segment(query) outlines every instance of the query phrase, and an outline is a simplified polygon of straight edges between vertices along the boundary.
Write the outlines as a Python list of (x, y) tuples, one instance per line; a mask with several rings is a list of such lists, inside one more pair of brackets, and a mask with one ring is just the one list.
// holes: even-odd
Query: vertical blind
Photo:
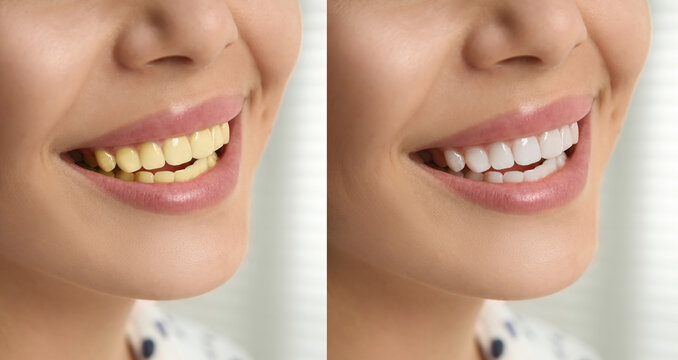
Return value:
[(518, 311), (544, 319), (582, 339), (596, 348), (604, 359), (627, 360), (678, 360), (678, 0), (652, 0), (653, 38), (649, 59), (634, 97), (627, 119), (604, 182), (601, 206), (601, 218), (598, 254), (589, 270), (575, 285), (554, 295), (540, 299), (511, 303)]
[(249, 250), (243, 265), (235, 276), (222, 287), (197, 298), (161, 303), (172, 313), (193, 319), (231, 338), (245, 347), (255, 359), (296, 360), (326, 360), (326, 2), (317, 0), (300, 0), (304, 21), (304, 39), (298, 64), (291, 81), (269, 143), (255, 180)]

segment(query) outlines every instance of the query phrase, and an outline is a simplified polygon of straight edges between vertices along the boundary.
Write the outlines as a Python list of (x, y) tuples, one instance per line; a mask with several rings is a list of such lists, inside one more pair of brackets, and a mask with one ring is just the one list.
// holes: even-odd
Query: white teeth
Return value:
[[(464, 177), (471, 180), (495, 183), (509, 183), (532, 182), (540, 180), (562, 168), (566, 165), (567, 159), (566, 151), (578, 142), (579, 133), (577, 122), (547, 131), (538, 136), (530, 136), (508, 141), (500, 141), (487, 145), (466, 147), (461, 150), (450, 148), (422, 151), (418, 153), (425, 163), (433, 162), (448, 173), (454, 176)], [(533, 168), (525, 171), (507, 171), (503, 173), (495, 170), (503, 170), (512, 168), (515, 164), (526, 166), (532, 165)], [(212, 166), (210, 159), (206, 159), (208, 167)]]
[(524, 181), (524, 173), (520, 171), (508, 171), (510, 172), (506, 172), (503, 176), (503, 181), (506, 183), (519, 183)]
[(571, 132), (570, 127), (566, 125), (567, 126), (563, 126), (560, 130), (561, 135), (563, 144), (563, 151), (564, 151), (570, 148), (573, 144), (573, 140)]
[(510, 168), (514, 165), (514, 159), (513, 154), (510, 147), (504, 142), (498, 142), (490, 145), (489, 148), (489, 158), (492, 168), (499, 170)]
[(484, 174), (484, 181), (494, 183), (502, 183), (503, 181), (503, 174), (499, 172), (493, 171), (489, 171)]
[(486, 151), (481, 147), (470, 147), (465, 150), (464, 158), (468, 167), (474, 172), (481, 173), (489, 169), (490, 165), (488, 157)]
[(567, 156), (565, 153), (562, 153), (555, 158), (556, 162), (557, 169), (559, 169), (565, 166), (566, 162)]
[(533, 182), (539, 180), (543, 177), (542, 173), (544, 172), (540, 171), (539, 167), (533, 169), (525, 171), (524, 174), (524, 181), (527, 182)]
[(452, 149), (445, 149), (444, 153), (447, 164), (453, 171), (458, 172), (464, 168), (466, 164), (464, 158), (461, 154), (456, 151)]
[(476, 181), (482, 181), (484, 177), (482, 173), (478, 173), (470, 171), (469, 172), (465, 174), (465, 178)]
[(575, 122), (570, 125), (570, 127), (572, 138), (572, 142), (573, 144), (577, 144), (578, 143), (579, 135), (578, 123)]
[(532, 137), (521, 138), (514, 140), (512, 146), (512, 150), (515, 162), (520, 165), (528, 165), (537, 162), (541, 159), (541, 153), (539, 145), (536, 137), (532, 136)]
[(558, 129), (554, 129), (543, 133), (539, 138), (539, 142), (541, 154), (541, 157), (548, 159), (555, 157), (563, 151), (563, 137), (561, 133)]

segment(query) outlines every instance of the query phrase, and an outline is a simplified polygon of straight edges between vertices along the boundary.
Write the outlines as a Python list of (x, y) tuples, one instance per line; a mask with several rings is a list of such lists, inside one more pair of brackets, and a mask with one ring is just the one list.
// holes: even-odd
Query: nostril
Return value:
[(164, 65), (194, 65), (194, 61), (190, 58), (186, 56), (167, 56), (165, 57), (159, 58), (147, 63), (147, 66)]
[(501, 61), (497, 64), (500, 65), (521, 64), (528, 65), (537, 65), (541, 63), (542, 63), (542, 61), (539, 57), (533, 56), (514, 56)]

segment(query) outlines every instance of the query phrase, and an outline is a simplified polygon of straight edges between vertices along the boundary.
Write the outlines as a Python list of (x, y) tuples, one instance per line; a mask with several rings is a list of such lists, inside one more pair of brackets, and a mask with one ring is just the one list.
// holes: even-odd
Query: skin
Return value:
[[(248, 211), (252, 177), (267, 140), (285, 88), (299, 52), (301, 33), (300, 5), (294, 0), (102, 0), (36, 1), (0, 0), (0, 161), (4, 165), (0, 178), (0, 279), (4, 289), (0, 296), (0, 351), (5, 359), (127, 359), (131, 357), (124, 340), (124, 325), (134, 299), (175, 299), (201, 294), (223, 283), (237, 270), (246, 249)], [(75, 146), (174, 105), (199, 103), (221, 94), (246, 96), (242, 117), (243, 145), (238, 184), (226, 200), (216, 206), (179, 216), (161, 215), (133, 208), (101, 192), (63, 161), (60, 155)]]
[[(497, 0), (470, 1), (462, 0), (330, 0), (328, 20), (328, 119), (328, 342), (329, 359), (480, 359), (474, 336), (474, 322), (484, 299), (524, 299), (548, 295), (571, 284), (584, 272), (596, 251), (597, 215), (601, 178), (612, 151), (649, 48), (650, 25), (647, 1)], [(519, 107), (544, 104), (577, 93), (596, 97), (592, 115), (592, 155), (586, 186), (581, 194), (563, 206), (529, 215), (514, 215), (486, 209), (451, 192), (412, 160), (409, 155), (453, 134)]]

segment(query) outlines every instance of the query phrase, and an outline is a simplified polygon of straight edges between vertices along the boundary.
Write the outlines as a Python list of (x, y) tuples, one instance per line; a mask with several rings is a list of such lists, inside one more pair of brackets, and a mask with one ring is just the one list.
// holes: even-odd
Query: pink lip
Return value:
[[(418, 161), (417, 163), (439, 180), (449, 189), (469, 201), (490, 209), (515, 214), (529, 214), (561, 206), (571, 201), (582, 191), (586, 184), (591, 150), (590, 107), (578, 123), (580, 132), (579, 141), (564, 167), (547, 177), (535, 182), (511, 183), (498, 184), (480, 181), (475, 181), (455, 176), (429, 167)], [(577, 119), (566, 122), (561, 119), (544, 119), (543, 116), (558, 116), (560, 110), (567, 101), (554, 103), (555, 108), (544, 108), (530, 114), (529, 121), (548, 122), (549, 126), (535, 125), (529, 125), (528, 120), (515, 118), (524, 129), (542, 129), (536, 131), (543, 131), (557, 127), (561, 123), (570, 123)], [(496, 129), (486, 128), (492, 136), (473, 133), (476, 138), (494, 138), (498, 134)], [(523, 136), (525, 132), (511, 134), (503, 133), (501, 139)], [(499, 119), (496, 123), (504, 126), (503, 119)], [(578, 99), (572, 102), (581, 104)], [(483, 143), (475, 141), (471, 144)], [(573, 114), (568, 109), (567, 114)]]
[(76, 148), (112, 148), (125, 145), (133, 145), (148, 141), (153, 141), (186, 134), (207, 128), (211, 126), (233, 120), (242, 110), (245, 100), (239, 96), (222, 96), (214, 98), (196, 106), (191, 107), (177, 106), (173, 109), (160, 112), (96, 138), (80, 145)]
[[(167, 113), (157, 115), (142, 123), (114, 131), (111, 135), (114, 140), (106, 139), (106, 146), (117, 146), (123, 144), (132, 144), (149, 140), (149, 138), (163, 138), (204, 128), (215, 122), (214, 119), (219, 118), (221, 122), (229, 121), (231, 133), (230, 140), (215, 167), (198, 177), (186, 182), (163, 184), (148, 184), (136, 182), (127, 182), (84, 169), (72, 162), (68, 162), (73, 168), (95, 184), (99, 188), (116, 199), (140, 209), (162, 214), (182, 214), (213, 206), (220, 202), (234, 190), (238, 179), (242, 140), (241, 113), (232, 116), (231, 110), (242, 108), (242, 100), (239, 106), (229, 97), (210, 101), (172, 117)], [(164, 129), (160, 119), (165, 119), (171, 131)], [(133, 133), (134, 128), (142, 134)], [(219, 109), (230, 112), (218, 112)], [(101, 146), (102, 142), (95, 142)], [(157, 132), (152, 131), (159, 128)]]
[(427, 148), (447, 148), (452, 147), (456, 148), (468, 146), (486, 144), (499, 141), (534, 135), (546, 131), (580, 120), (590, 112), (594, 99), (590, 96), (581, 96), (577, 95), (561, 99), (542, 107), (526, 107), (520, 110), (505, 114), (478, 125), (457, 133)]

